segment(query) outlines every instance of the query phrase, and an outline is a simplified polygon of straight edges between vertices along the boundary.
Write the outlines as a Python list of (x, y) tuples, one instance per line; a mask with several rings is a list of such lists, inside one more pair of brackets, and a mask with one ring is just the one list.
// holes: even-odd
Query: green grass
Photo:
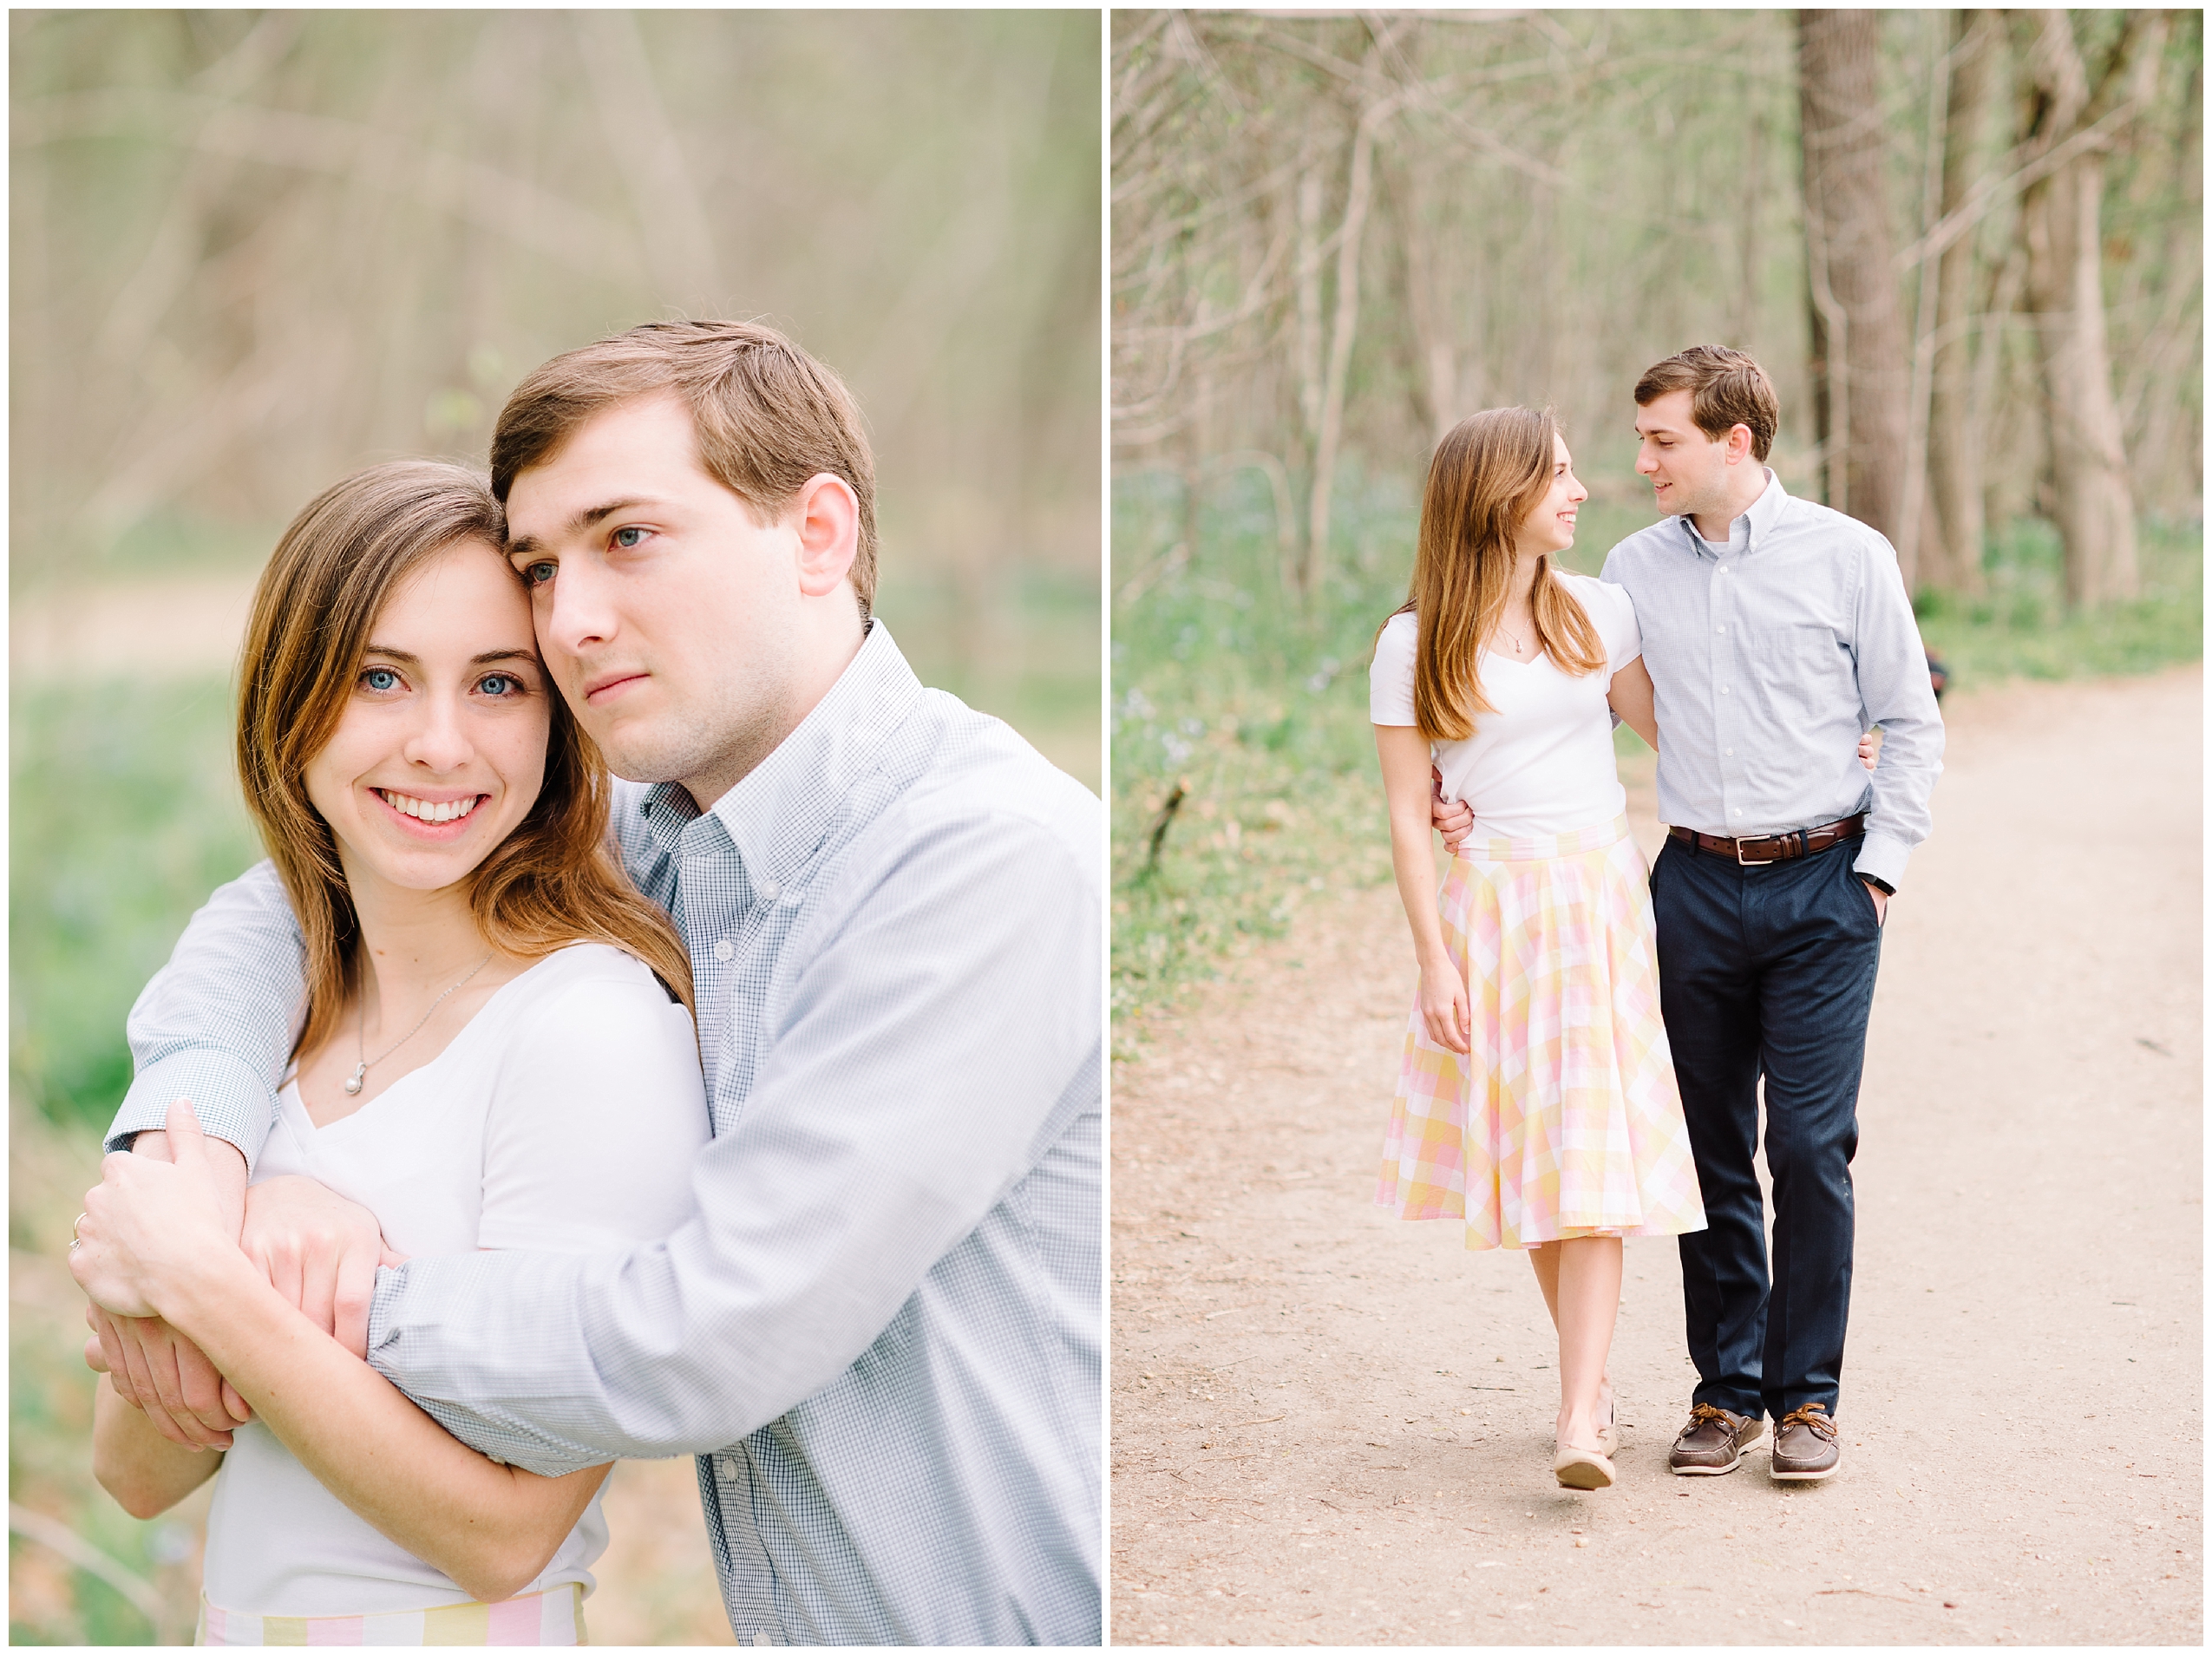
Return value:
[[(1112, 748), (1114, 1007), (1117, 1043), (1224, 958), (1284, 932), (1300, 905), (1319, 892), (1389, 879), (1388, 842), (1378, 803), (1365, 672), (1375, 628), (1402, 599), (1417, 503), (1403, 486), (1348, 477), (1339, 492), (1345, 545), (1314, 615), (1307, 615), (1281, 588), (1271, 500), (1261, 479), (1216, 490), (1201, 517), (1197, 554), (1162, 560), (1178, 533), (1181, 501), (1174, 479), (1150, 474), (1125, 481), (1115, 493)], [(1186, 795), (1162, 835), (1156, 863), (1149, 854), (1161, 811), (1178, 782)]]
[[(1318, 613), (1308, 615), (1283, 592), (1271, 495), (1256, 474), (1231, 478), (1208, 490), (1197, 517), (1197, 547), (1182, 551), (1182, 494), (1174, 476), (1149, 472), (1116, 481), (1113, 512), (1113, 1004), (1116, 1055), (1132, 1055), (1149, 1021), (1257, 943), (1285, 935), (1299, 907), (1323, 892), (1385, 884), (1391, 878), (1388, 836), (1367, 710), (1366, 670), (1375, 629), (1404, 599), (1418, 507), (1412, 483), (1351, 475), (1339, 487), (1333, 564)], [(2202, 656), (2202, 525), (2145, 523), (2141, 534), (2143, 600), (2087, 617), (2065, 617), (2058, 602), (2057, 537), (2046, 523), (2013, 525), (1988, 547), (1991, 601), (1966, 612), (1934, 601), (1923, 606), (1923, 631), (1961, 690), (2012, 677), (2140, 671)], [(1652, 520), (1647, 511), (1594, 501), (1584, 508), (1579, 544), (1565, 560), (1592, 573), (1617, 540)], [(1185, 794), (1150, 854), (1166, 802), (1179, 784)]]
[(259, 852), (239, 798), (231, 761), (229, 690), (219, 678), (180, 683), (16, 687), (10, 703), (10, 1068), (12, 1089), (51, 1119), (103, 1126), (130, 1077), (122, 1022), (141, 986), (166, 959), (185, 921), (213, 887), (250, 867)]
[(2059, 540), (2054, 526), (2038, 519), (2015, 521), (1993, 538), (1984, 558), (1988, 596), (1971, 603), (1926, 593), (1916, 605), (1924, 640), (1951, 671), (1951, 688), (1967, 689), (2013, 677), (2051, 679), (2143, 672), (2202, 657), (2203, 631), (2202, 524), (2146, 519), (2138, 525), (2138, 563), (2143, 593), (2138, 601), (2071, 615), (2064, 605)]
[[(230, 775), (228, 690), (219, 679), (166, 684), (16, 685), (10, 702), (10, 1497), (54, 1519), (157, 1592), (167, 1607), (171, 1637), (188, 1642), (198, 1586), (197, 1552), (207, 1494), (149, 1523), (133, 1520), (91, 1482), (88, 1473), (92, 1377), (80, 1360), (82, 1304), (62, 1263), (72, 1216), (99, 1170), (100, 1137), (130, 1076), (121, 1024), (130, 1003), (209, 888), (249, 865), (257, 853)], [(30, 1539), (10, 1537), (10, 1642), (31, 1645), (141, 1644), (154, 1632), (141, 1610), (108, 1584)]]
[[(198, 1552), (211, 1489), (203, 1489), (151, 1522), (132, 1519), (88, 1475), (94, 1376), (82, 1364), (82, 1303), (63, 1263), (70, 1224), (83, 1190), (98, 1176), (98, 1127), (54, 1124), (17, 1100), (10, 1118), (10, 1496), (12, 1501), (64, 1523), (78, 1539), (147, 1585), (162, 1601), (172, 1641), (189, 1642), (199, 1585)], [(144, 1644), (156, 1631), (139, 1607), (99, 1576), (76, 1567), (38, 1541), (10, 1536), (9, 1642), (19, 1645)]]

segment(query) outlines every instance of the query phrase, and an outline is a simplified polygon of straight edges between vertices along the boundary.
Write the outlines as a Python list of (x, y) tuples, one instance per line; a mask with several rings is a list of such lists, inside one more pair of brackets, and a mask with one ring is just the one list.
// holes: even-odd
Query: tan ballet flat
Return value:
[(1553, 1466), (1559, 1486), (1580, 1491), (1592, 1491), (1613, 1487), (1615, 1479), (1613, 1468), (1609, 1458), (1601, 1454), (1568, 1445), (1559, 1448)]

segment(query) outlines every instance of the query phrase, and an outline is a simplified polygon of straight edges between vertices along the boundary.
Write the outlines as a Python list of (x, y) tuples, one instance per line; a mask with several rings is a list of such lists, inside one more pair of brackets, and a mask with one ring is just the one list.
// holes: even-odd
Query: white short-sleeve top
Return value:
[[(690, 1213), (692, 1161), (711, 1134), (691, 1020), (638, 960), (609, 945), (586, 943), (562, 949), (502, 985), (434, 1061), (405, 1076), (353, 1114), (317, 1128), (288, 1080), (254, 1181), (291, 1173), (312, 1177), (375, 1213), (390, 1246), (412, 1257), (510, 1247), (565, 1253), (620, 1249), (670, 1234)], [(208, 1601), (224, 1609), (259, 1615), (331, 1616), (415, 1611), (473, 1600), (452, 1580), (384, 1537), (328, 1490), (258, 1421), (237, 1429), (217, 1481), (206, 1541), (204, 1585)], [(574, 1582), (593, 1589), (589, 1567), (608, 1543), (597, 1495), (527, 1594)]]
[[(1617, 773), (1607, 698), (1611, 677), (1641, 653), (1633, 602), (1623, 589), (1586, 576), (1554, 572), (1593, 622), (1606, 651), (1606, 664), (1594, 674), (1574, 676), (1542, 654), (1528, 663), (1483, 650), (1477, 662), (1483, 693), (1495, 710), (1476, 716), (1474, 736), (1463, 741), (1431, 744), (1445, 799), (1470, 804), (1477, 838), (1544, 837), (1607, 822), (1622, 813), (1626, 800)], [(1391, 618), (1378, 639), (1371, 675), (1371, 718), (1378, 726), (1413, 726), (1417, 619), (1408, 612)]]

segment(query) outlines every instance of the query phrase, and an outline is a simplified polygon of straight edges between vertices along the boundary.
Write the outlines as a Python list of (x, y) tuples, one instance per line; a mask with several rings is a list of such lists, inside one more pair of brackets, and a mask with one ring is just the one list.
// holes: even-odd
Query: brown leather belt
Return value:
[(1796, 859), (1814, 854), (1863, 834), (1864, 814), (1859, 814), (1814, 828), (1786, 833), (1736, 839), (1698, 833), (1680, 826), (1669, 826), (1670, 835), (1708, 854), (1731, 858), (1743, 866), (1764, 866), (1775, 861)]

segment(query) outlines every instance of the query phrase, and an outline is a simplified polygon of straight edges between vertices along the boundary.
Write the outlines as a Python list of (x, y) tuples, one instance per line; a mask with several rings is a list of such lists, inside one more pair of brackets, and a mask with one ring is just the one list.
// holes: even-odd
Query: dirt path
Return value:
[[(1936, 827), (1891, 915), (1862, 1102), (1854, 1312), (1841, 1403), (1845, 1468), (1825, 1484), (1773, 1485), (1761, 1450), (1728, 1478), (1672, 1479), (1664, 1459), (1691, 1390), (1673, 1246), (1632, 1241), (1612, 1369), (1621, 1399), (1620, 1482), (1605, 1495), (1569, 1495), (1548, 1476), (1555, 1352), (1541, 1299), (1522, 1258), (1465, 1251), (1456, 1226), (1401, 1223), (1370, 1204), (1413, 975), (1404, 921), (1391, 888), (1350, 895), (1208, 997), (1114, 1079), (1112, 1635), (1116, 1643), (2193, 1644), (2202, 1641), (2201, 670), (2143, 679), (2008, 688), (1950, 701), (1948, 769), (1935, 794)], [(1648, 855), (1658, 839), (1646, 772), (1630, 801)]]

